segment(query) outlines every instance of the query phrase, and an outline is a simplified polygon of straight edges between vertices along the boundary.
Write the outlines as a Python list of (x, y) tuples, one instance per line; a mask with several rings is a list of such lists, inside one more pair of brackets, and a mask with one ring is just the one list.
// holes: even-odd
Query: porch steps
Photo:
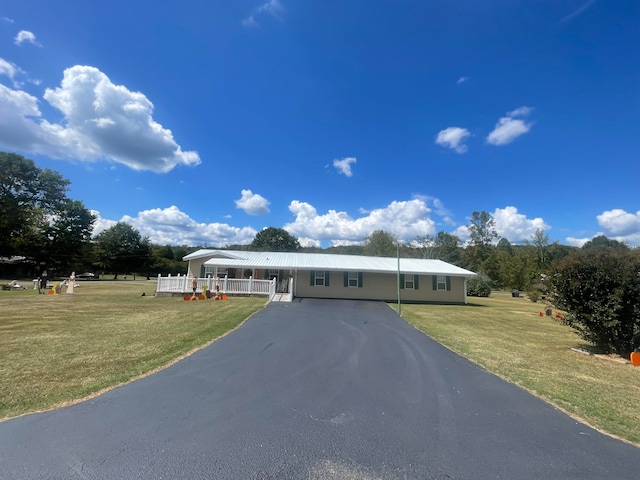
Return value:
[(289, 293), (276, 293), (272, 299), (271, 301), (274, 302), (292, 302), (292, 295)]

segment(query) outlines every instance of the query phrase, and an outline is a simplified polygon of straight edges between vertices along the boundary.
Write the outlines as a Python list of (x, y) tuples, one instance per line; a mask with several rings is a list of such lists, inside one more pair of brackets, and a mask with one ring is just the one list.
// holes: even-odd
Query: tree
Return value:
[(575, 252), (556, 264), (553, 274), (548, 280), (551, 284), (552, 302), (556, 307), (566, 313), (563, 317), (563, 323), (576, 330), (580, 337), (606, 352), (614, 352), (626, 357), (632, 352), (640, 348), (640, 251), (627, 249), (587, 248)]
[(151, 257), (151, 247), (148, 237), (142, 238), (140, 232), (127, 223), (119, 222), (117, 224), (105, 230), (98, 235), (95, 240), (95, 252), (98, 266), (107, 271), (114, 273), (116, 279), (118, 274), (132, 272), (140, 272), (146, 270)]
[(67, 200), (47, 225), (43, 226), (42, 231), (45, 241), (44, 249), (41, 254), (45, 262), (58, 271), (71, 271), (79, 267), (83, 260), (85, 247), (89, 244), (93, 227), (96, 217), (79, 201)]
[(58, 173), (51, 170), (38, 168), (33, 161), (14, 153), (0, 152), (0, 256), (9, 256), (20, 252), (20, 248), (25, 246), (25, 239), (37, 237), (38, 229), (48, 215), (54, 215), (60, 211), (68, 200), (66, 194), (69, 182)]
[(539, 268), (545, 268), (548, 263), (548, 259), (547, 252), (549, 244), (549, 238), (542, 229), (536, 229), (535, 233), (531, 237), (531, 243), (536, 251), (537, 260)]
[(617, 249), (624, 250), (628, 249), (627, 245), (618, 241), (607, 237), (603, 235), (600, 235), (595, 237), (591, 240), (587, 242), (583, 245), (582, 249), (586, 250), (591, 249), (602, 249), (615, 250)]
[(296, 251), (300, 249), (300, 245), (297, 238), (293, 237), (290, 233), (283, 229), (272, 227), (268, 227), (257, 233), (250, 246), (250, 250), (257, 251), (270, 251), (279, 252)]
[(467, 255), (471, 267), (477, 270), (482, 268), (482, 265), (490, 253), (492, 243), (498, 236), (495, 227), (495, 220), (487, 211), (472, 211), (472, 217), (468, 225), (468, 229), (470, 237), (470, 245)]
[(381, 230), (375, 230), (365, 239), (364, 250), (366, 255), (384, 257), (392, 257), (397, 255), (397, 238), (391, 233)]

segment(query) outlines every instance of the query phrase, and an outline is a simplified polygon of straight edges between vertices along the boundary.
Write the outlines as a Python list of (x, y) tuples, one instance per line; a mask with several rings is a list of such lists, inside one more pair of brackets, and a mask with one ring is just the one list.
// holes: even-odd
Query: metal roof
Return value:
[[(183, 260), (189, 260), (206, 258), (204, 265), (239, 268), (282, 269), (313, 270), (378, 272), (383, 273), (396, 273), (398, 269), (398, 259), (391, 257), (378, 257), (314, 253), (280, 252), (261, 252), (222, 250), (206, 250), (197, 251), (184, 257)], [(400, 258), (400, 273), (417, 274), (460, 276), (470, 277), (477, 274), (440, 260), (409, 258)]]

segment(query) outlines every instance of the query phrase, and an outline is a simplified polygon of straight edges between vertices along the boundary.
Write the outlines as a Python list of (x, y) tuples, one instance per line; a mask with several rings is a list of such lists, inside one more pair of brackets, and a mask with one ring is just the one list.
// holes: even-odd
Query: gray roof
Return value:
[[(225, 250), (216, 250), (202, 249), (183, 257), (183, 260), (206, 259), (204, 265), (232, 268), (286, 269), (305, 270), (350, 271), (389, 273), (396, 273), (398, 269), (398, 259), (391, 257), (378, 257), (314, 253), (278, 252), (260, 252)], [(409, 258), (400, 258), (400, 273), (415, 274), (462, 276), (469, 277), (477, 274), (440, 260)]]

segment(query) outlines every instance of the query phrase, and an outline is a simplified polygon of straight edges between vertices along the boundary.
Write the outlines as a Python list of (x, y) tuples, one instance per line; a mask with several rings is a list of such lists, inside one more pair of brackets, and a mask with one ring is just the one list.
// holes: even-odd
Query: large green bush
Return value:
[(551, 284), (551, 300), (555, 307), (567, 313), (563, 317), (563, 323), (576, 330), (581, 337), (604, 351), (616, 353), (626, 357), (633, 351), (640, 349), (640, 251), (628, 249), (592, 248), (579, 251), (571, 255), (556, 265), (554, 273), (549, 280)]
[(467, 280), (467, 296), (485, 297), (489, 297), (491, 293), (491, 286), (490, 282), (483, 279), (479, 277), (475, 277)]

